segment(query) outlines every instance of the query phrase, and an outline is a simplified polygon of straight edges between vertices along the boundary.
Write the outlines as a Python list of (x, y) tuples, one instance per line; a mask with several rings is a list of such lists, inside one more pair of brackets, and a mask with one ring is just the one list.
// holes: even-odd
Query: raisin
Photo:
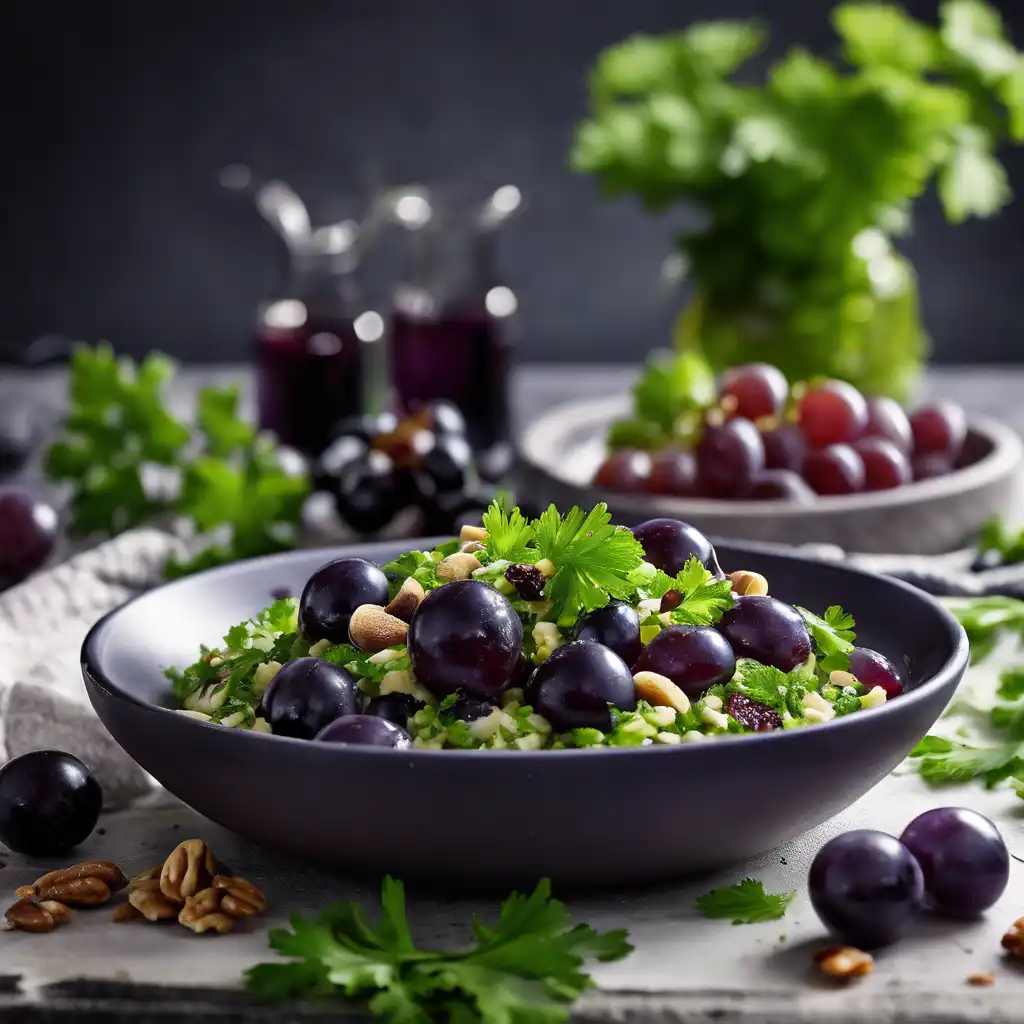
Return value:
[(740, 693), (731, 693), (728, 698), (726, 706), (727, 713), (742, 726), (749, 728), (756, 732), (769, 731), (781, 728), (783, 724), (781, 716), (773, 709), (767, 705), (751, 699)]
[(543, 589), (546, 583), (547, 579), (542, 572), (531, 565), (525, 564), (513, 564), (505, 571), (505, 579), (514, 586), (519, 597), (528, 601), (536, 601), (543, 599)]
[(662, 597), (659, 612), (663, 613), (672, 611), (679, 607), (683, 600), (683, 596), (679, 590), (673, 589), (669, 589)]

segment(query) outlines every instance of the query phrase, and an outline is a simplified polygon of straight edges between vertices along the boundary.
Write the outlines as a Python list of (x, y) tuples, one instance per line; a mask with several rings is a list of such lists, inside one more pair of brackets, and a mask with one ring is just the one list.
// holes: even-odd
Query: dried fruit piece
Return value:
[(678, 590), (674, 589), (670, 589), (662, 596), (659, 608), (659, 613), (664, 613), (673, 611), (681, 605), (683, 600), (683, 594)]
[(726, 711), (738, 723), (757, 732), (774, 730), (782, 728), (783, 722), (780, 714), (767, 705), (739, 693), (731, 693), (728, 698), (726, 705)]
[(506, 569), (505, 578), (515, 589), (521, 599), (529, 601), (538, 601), (543, 599), (543, 590), (548, 578), (539, 570), (530, 564), (513, 564)]

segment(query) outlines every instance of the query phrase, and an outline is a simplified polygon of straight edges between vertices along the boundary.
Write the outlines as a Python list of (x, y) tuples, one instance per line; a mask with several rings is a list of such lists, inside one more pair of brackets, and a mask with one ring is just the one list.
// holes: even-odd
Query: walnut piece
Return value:
[(209, 932), (223, 934), (231, 931), (234, 926), (233, 919), (220, 909), (225, 890), (209, 887), (188, 898), (178, 915), (178, 922), (198, 934)]
[(1001, 942), (1002, 947), (1014, 958), (1024, 960), (1024, 917), (1017, 919), (1010, 927), (1004, 935)]
[(873, 957), (868, 953), (850, 946), (831, 946), (820, 951), (815, 955), (814, 960), (825, 974), (835, 978), (845, 980), (863, 976), (872, 972), (874, 967)]
[(181, 904), (189, 897), (209, 886), (216, 871), (215, 861), (212, 852), (202, 840), (198, 839), (185, 840), (177, 846), (163, 864), (160, 876), (160, 891), (171, 902)]
[(222, 891), (220, 909), (231, 917), (237, 919), (254, 916), (267, 910), (267, 901), (263, 894), (248, 880), (218, 874), (213, 880), (212, 887), (216, 890)]

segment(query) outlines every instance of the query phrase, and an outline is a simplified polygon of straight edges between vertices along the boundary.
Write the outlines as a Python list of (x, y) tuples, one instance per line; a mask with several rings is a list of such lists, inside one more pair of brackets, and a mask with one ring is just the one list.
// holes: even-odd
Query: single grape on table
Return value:
[[(853, 618), (837, 607), (827, 611), (836, 626), (764, 593), (771, 583), (753, 569), (724, 576), (713, 544), (690, 524), (670, 519), (651, 520), (633, 529), (613, 525), (605, 505), (561, 515), (554, 507), (533, 518), (494, 502), (478, 523), (429, 551), (411, 551), (382, 566), (354, 557), (334, 559), (313, 573), (298, 601), (287, 596), (229, 631), (222, 647), (209, 650), (184, 671), (168, 670), (181, 710), (204, 723), (338, 744), (403, 748), (404, 735), (413, 749), (546, 750), (687, 744), (697, 739), (785, 730), (869, 710), (901, 695), (908, 684), (893, 664), (878, 652), (854, 646)], [(832, 677), (846, 664), (841, 683)]]
[(909, 413), (888, 396), (864, 396), (847, 382), (835, 380), (789, 384), (777, 369), (760, 363), (732, 368), (723, 375), (713, 405), (702, 409), (695, 435), (690, 426), (661, 437), (655, 429), (647, 450), (626, 446), (610, 451), (594, 475), (593, 484), (610, 492), (704, 499), (806, 503), (838, 496), (901, 488), (915, 482), (949, 474), (962, 464), (967, 427), (962, 408), (945, 400), (924, 405)]

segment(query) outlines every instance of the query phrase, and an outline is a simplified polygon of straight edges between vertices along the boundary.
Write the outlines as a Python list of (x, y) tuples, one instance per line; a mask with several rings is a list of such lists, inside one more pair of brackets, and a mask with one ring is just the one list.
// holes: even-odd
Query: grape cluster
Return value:
[(390, 413), (345, 419), (339, 424), (333, 440), (318, 460), (315, 470), (315, 485), (332, 496), (341, 519), (356, 532), (368, 535), (385, 527), (400, 512), (411, 507), (419, 508), (423, 518), (422, 531), (429, 534), (457, 532), (464, 523), (477, 522), (493, 497), (476, 472), (464, 418), (455, 405), (443, 401), (432, 403), (401, 419)]
[(890, 944), (900, 937), (926, 906), (944, 915), (962, 918), (976, 917), (995, 904), (1005, 889), (1009, 878), (1009, 853), (1000, 832), (990, 820), (970, 809), (949, 807), (930, 810), (916, 817), (898, 838), (874, 830), (857, 830), (835, 837), (818, 852), (809, 873), (809, 891), (812, 903), (821, 920), (845, 941), (869, 949)]
[(723, 376), (716, 405), (705, 411), (693, 445), (672, 445), (651, 453), (628, 447), (612, 452), (597, 470), (593, 483), (610, 491), (714, 499), (813, 501), (814, 497), (886, 490), (951, 472), (959, 466), (967, 430), (963, 409), (951, 402), (939, 401), (919, 407), (908, 415), (895, 400), (884, 397), (867, 398), (846, 382), (831, 380), (791, 388), (780, 370), (767, 364), (750, 364), (732, 369)]

